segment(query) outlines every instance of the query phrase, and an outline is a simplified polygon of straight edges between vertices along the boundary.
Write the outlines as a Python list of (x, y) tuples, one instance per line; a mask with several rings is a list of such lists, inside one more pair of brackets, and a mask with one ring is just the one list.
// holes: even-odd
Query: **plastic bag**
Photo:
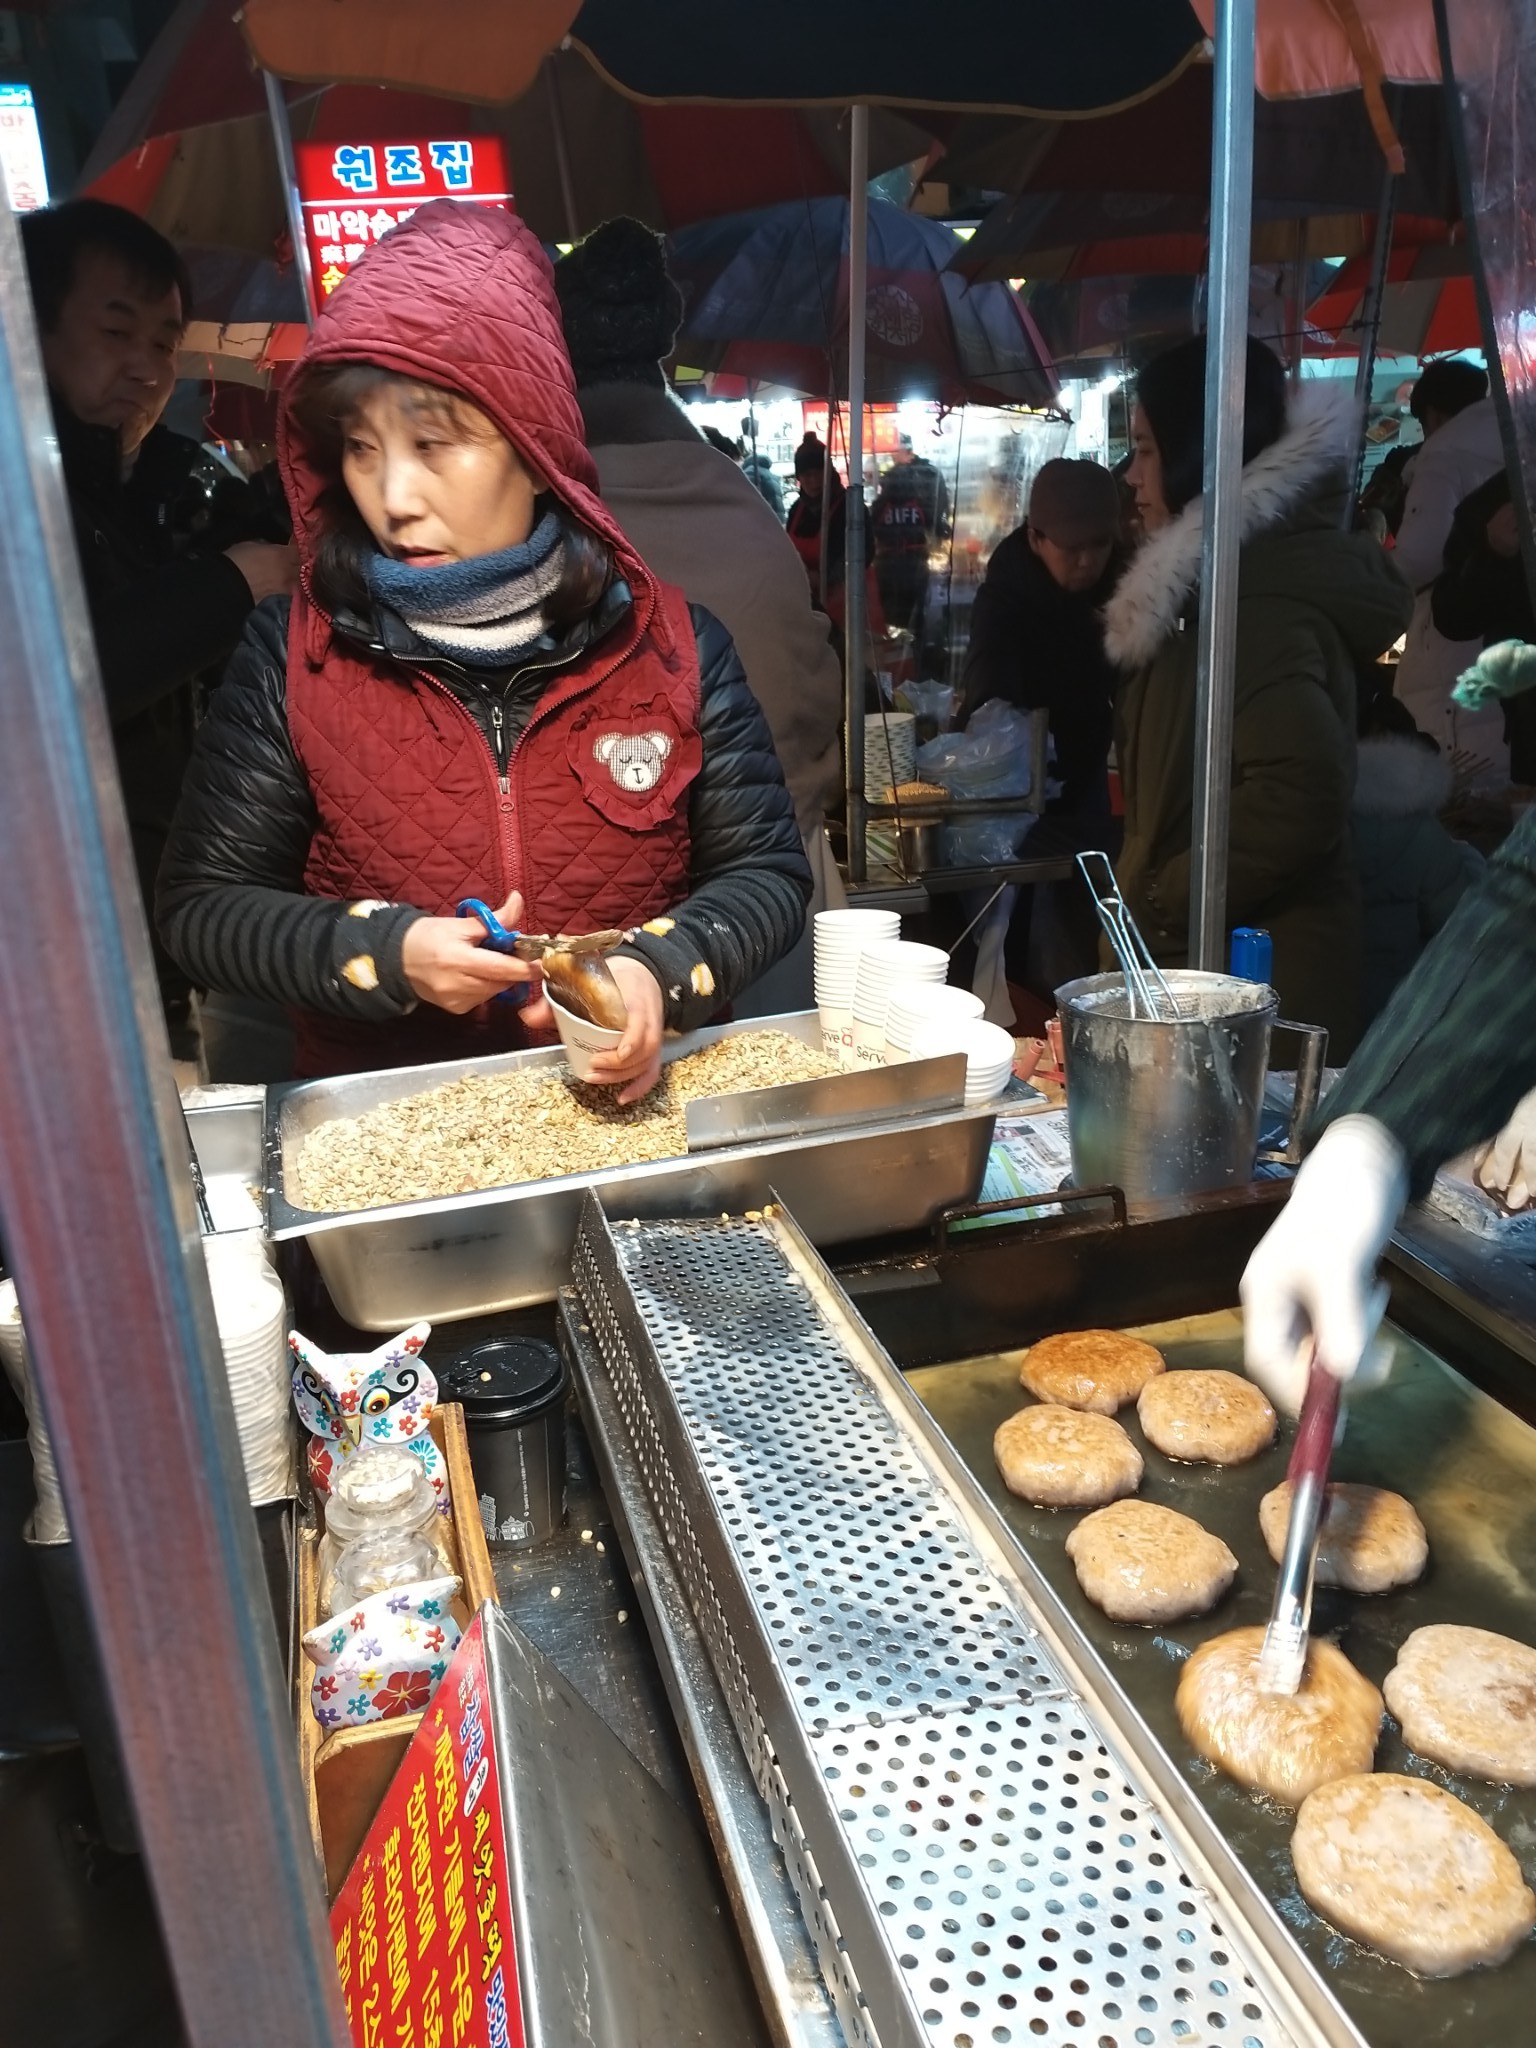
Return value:
[[(920, 778), (941, 784), (956, 798), (1026, 797), (1031, 792), (1033, 723), (1031, 715), (994, 698), (977, 709), (964, 732), (944, 734), (917, 749), (917, 767)], [(948, 865), (981, 865), (1010, 861), (1036, 817), (1022, 805), (1018, 812), (963, 821), (943, 827), (942, 853)]]
[(900, 684), (895, 691), (895, 703), (898, 708), (916, 715), (919, 741), (927, 741), (946, 732), (952, 727), (957, 706), (957, 692), (953, 686), (942, 682), (909, 680)]

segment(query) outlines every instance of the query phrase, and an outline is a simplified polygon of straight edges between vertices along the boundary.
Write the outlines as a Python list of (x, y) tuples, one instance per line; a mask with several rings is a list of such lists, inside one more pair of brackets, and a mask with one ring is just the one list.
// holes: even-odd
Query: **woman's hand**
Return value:
[(596, 1054), (591, 1063), (592, 1082), (619, 1088), (617, 1100), (622, 1106), (639, 1101), (656, 1085), (660, 1075), (664, 1012), (660, 985), (647, 966), (638, 959), (610, 957), (607, 963), (620, 989), (629, 1016), (624, 1034), (616, 1048)]
[[(537, 985), (520, 1014), (531, 1029), (551, 1029), (554, 1023), (538, 966), (488, 950), (485, 929), (477, 917), (424, 917), (408, 926), (402, 946), (402, 968), (417, 997), (453, 1014), (463, 1014), (492, 999), (506, 989), (531, 982)], [(496, 913), (501, 923), (510, 930), (518, 930), (524, 911), (523, 899), (515, 891)]]

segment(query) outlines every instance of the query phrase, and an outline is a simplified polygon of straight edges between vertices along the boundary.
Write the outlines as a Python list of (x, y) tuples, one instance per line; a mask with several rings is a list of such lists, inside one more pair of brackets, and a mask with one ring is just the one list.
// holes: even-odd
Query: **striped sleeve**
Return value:
[(1498, 1133), (1520, 1099), (1536, 1085), (1536, 816), (1534, 809), (1519, 823), (1397, 991), (1361, 1045), (1340, 1084), (1330, 1094), (1312, 1135), (1344, 1115), (1365, 1113), (1389, 1129), (1408, 1157), (1411, 1197), (1422, 1198), (1441, 1164)]

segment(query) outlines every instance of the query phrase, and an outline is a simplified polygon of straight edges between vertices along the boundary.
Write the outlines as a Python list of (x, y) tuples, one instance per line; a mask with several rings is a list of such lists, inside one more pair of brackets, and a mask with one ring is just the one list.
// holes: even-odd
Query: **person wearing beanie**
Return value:
[[(1246, 366), (1227, 888), (1227, 922), (1269, 929), (1282, 1015), (1329, 1027), (1331, 1060), (1348, 1057), (1357, 1033), (1361, 990), (1360, 895), (1350, 837), (1359, 665), (1371, 663), (1403, 632), (1413, 595), (1374, 539), (1342, 531), (1351, 429), (1350, 394), (1304, 384), (1291, 397), (1281, 364), (1263, 343), (1249, 340)], [(1148, 538), (1105, 608), (1106, 649), (1123, 676), (1116, 712), (1117, 746), (1125, 799), (1125, 837), (1116, 870), (1123, 894), (1159, 962), (1179, 966), (1187, 961), (1192, 857), (1197, 627), (1203, 528), (1204, 337), (1177, 346), (1148, 365), (1138, 382), (1130, 481)]]
[(1474, 713), (1456, 703), (1451, 694), (1457, 678), (1477, 657), (1481, 636), (1449, 638), (1436, 621), (1431, 588), (1443, 570), (1458, 505), (1505, 468), (1504, 449), (1486, 372), (1464, 361), (1446, 358), (1429, 362), (1414, 387), (1409, 406), (1425, 437), (1408, 464), (1405, 507), (1395, 540), (1395, 563), (1418, 594), (1393, 688), (1420, 728), (1448, 752), (1466, 753), (1487, 763), (1479, 780), (1498, 787), (1509, 781), (1510, 762), (1500, 706)]
[[(682, 313), (682, 297), (666, 269), (662, 238), (633, 219), (616, 219), (597, 229), (555, 265), (555, 282), (580, 405), (604, 503), (647, 563), (725, 623), (773, 736), (815, 881), (812, 911), (842, 903), (842, 887), (825, 838), (824, 820), (841, 787), (842, 678), (825, 619), (815, 611), (795, 546), (739, 463), (712, 446), (668, 388), (662, 363), (670, 356)], [(765, 1015), (812, 1005), (810, 923), (800, 943), (760, 986), (736, 997), (734, 1015)]]
[(663, 1034), (706, 1025), (799, 939), (812, 882), (771, 737), (725, 627), (652, 569), (603, 502), (585, 442), (549, 264), (533, 233), (510, 211), (434, 201), (385, 236), (324, 305), (283, 395), (278, 448), (302, 569), (294, 597), (258, 606), (201, 727), (159, 879), (157, 914), (166, 949), (201, 987), (280, 1000), (294, 1010), (300, 1078), (471, 1058), (553, 1041), (556, 1021), (536, 965), (488, 948), (485, 921), (455, 911), (472, 898), (495, 907), (506, 928), (544, 934), (623, 933), (608, 961), (627, 1014), (620, 1043), (596, 1057), (592, 1077), (631, 1104), (657, 1083)]
[[(959, 714), (962, 725), (990, 698), (1049, 713), (1052, 794), (1019, 857), (1071, 854), (1097, 847), (1113, 852), (1108, 779), (1116, 673), (1104, 650), (1102, 612), (1125, 565), (1118, 486), (1110, 471), (1091, 461), (1055, 459), (1043, 465), (1031, 488), (1026, 523), (997, 544), (974, 603)], [(1072, 885), (1051, 885), (1052, 919), (1038, 924), (1031, 916), (1037, 890), (1021, 889), (1009, 926), (1004, 955), (1008, 980), (1046, 997), (1060, 982), (1094, 970), (1097, 922), (1084, 891)], [(1048, 931), (1055, 939), (1036, 962), (1030, 959), (1032, 931), (1037, 954)]]

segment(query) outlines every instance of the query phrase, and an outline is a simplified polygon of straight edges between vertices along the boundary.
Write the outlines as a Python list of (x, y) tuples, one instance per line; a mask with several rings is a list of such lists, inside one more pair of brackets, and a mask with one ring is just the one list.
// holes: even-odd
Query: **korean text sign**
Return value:
[(355, 2048), (525, 2048), (482, 1620), (477, 1617), (464, 1636), (426, 1711), (332, 1910), (331, 1927)]
[(510, 206), (511, 196), (506, 154), (500, 138), (484, 137), (351, 142), (305, 142), (295, 146), (297, 172), (316, 299), (322, 304), (374, 243), (431, 199), (450, 198), (485, 205)]

